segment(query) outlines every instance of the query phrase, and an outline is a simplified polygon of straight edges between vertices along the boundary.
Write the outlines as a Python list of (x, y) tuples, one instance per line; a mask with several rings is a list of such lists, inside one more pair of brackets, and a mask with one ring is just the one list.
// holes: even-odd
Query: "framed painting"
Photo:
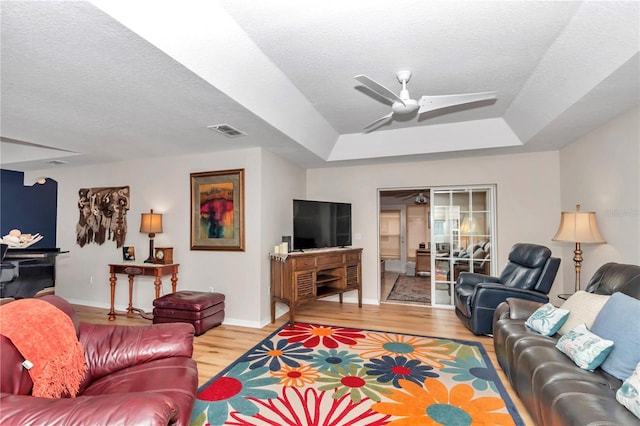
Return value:
[(191, 193), (191, 213), (190, 244), (191, 250), (205, 250), (244, 251), (244, 169), (190, 173)]
[(123, 261), (135, 261), (135, 250), (134, 246), (124, 246), (122, 247), (123, 255)]

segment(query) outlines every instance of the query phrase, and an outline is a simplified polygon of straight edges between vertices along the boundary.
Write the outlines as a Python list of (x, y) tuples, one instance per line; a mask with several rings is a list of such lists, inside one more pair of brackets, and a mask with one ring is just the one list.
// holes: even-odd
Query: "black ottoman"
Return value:
[(224, 317), (224, 304), (225, 296), (219, 293), (190, 291), (179, 291), (177, 292), (168, 294), (154, 300), (153, 319), (153, 323), (185, 322), (193, 325), (195, 329), (195, 334), (199, 335), (216, 326), (222, 324)]

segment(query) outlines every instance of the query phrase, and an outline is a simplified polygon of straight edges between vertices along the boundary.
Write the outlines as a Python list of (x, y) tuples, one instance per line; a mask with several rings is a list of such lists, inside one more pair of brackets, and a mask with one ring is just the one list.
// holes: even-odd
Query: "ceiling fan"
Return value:
[(397, 79), (402, 85), (402, 89), (399, 96), (387, 88), (368, 77), (364, 75), (358, 75), (354, 78), (376, 93), (392, 102), (392, 111), (388, 114), (375, 120), (364, 127), (364, 130), (372, 130), (390, 120), (393, 119), (394, 114), (408, 114), (418, 110), (418, 114), (458, 105), (488, 100), (496, 99), (496, 92), (485, 92), (447, 95), (422, 96), (419, 101), (410, 98), (409, 93), (406, 86), (411, 76), (411, 71), (403, 70), (396, 73)]
[(430, 195), (428, 190), (414, 190), (412, 191), (408, 191), (405, 196), (401, 196), (401, 200), (412, 200), (416, 204), (428, 204), (429, 202)]
[(424, 204), (428, 204), (429, 202), (429, 197), (427, 196), (422, 192), (420, 192), (416, 197), (414, 200), (414, 203), (419, 205)]

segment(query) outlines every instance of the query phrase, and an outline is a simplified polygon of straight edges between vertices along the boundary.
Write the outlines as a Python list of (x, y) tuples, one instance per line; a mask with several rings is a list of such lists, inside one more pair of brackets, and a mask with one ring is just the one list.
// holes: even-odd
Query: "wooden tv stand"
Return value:
[(337, 294), (341, 304), (343, 300), (343, 292), (358, 290), (358, 306), (362, 307), (361, 248), (337, 248), (335, 249), (321, 249), (283, 254), (271, 254), (271, 321), (275, 323), (275, 310), (276, 302), (281, 302), (289, 306), (290, 327), (294, 327), (296, 307), (305, 302)]

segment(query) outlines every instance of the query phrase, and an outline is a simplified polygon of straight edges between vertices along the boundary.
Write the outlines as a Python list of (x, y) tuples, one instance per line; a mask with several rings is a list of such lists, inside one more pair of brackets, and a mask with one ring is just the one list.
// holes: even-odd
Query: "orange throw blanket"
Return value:
[(46, 301), (31, 298), (13, 301), (0, 307), (0, 334), (10, 339), (24, 358), (32, 363), (33, 367), (28, 370), (34, 384), (32, 394), (37, 397), (58, 398), (68, 393), (72, 397), (76, 396), (81, 382), (87, 369), (82, 346), (77, 338), (75, 328), (70, 317), (61, 310)]

